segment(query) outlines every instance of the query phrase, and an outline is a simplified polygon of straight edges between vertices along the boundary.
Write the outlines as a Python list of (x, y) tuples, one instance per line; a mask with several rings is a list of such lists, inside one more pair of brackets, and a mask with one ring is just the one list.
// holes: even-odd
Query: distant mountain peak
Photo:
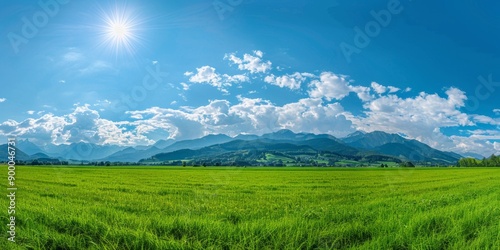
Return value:
[(400, 135), (381, 131), (374, 131), (369, 133), (350, 136), (342, 139), (344, 142), (353, 147), (367, 150), (371, 150), (382, 154), (395, 156), (412, 161), (423, 162), (436, 162), (449, 164), (452, 163), (460, 158), (459, 154), (444, 152), (434, 149), (427, 145), (416, 140), (411, 139), (407, 139)]
[(114, 145), (100, 145), (83, 141), (57, 145), (51, 144), (41, 147), (26, 139), (20, 139), (17, 144), (25, 159), (37, 159), (53, 158), (91, 161), (96, 160), (135, 162), (152, 157), (158, 154), (167, 154), (178, 160), (177, 152), (183, 152), (182, 160), (189, 156), (193, 159), (209, 159), (216, 154), (221, 159), (238, 159), (243, 158), (256, 160), (262, 158), (262, 153), (266, 152), (284, 154), (290, 154), (290, 161), (295, 160), (297, 152), (307, 155), (315, 155), (319, 152), (326, 153), (331, 160), (336, 161), (340, 159), (353, 159), (358, 160), (362, 158), (377, 157), (395, 157), (401, 160), (407, 160), (424, 163), (430, 163), (451, 164), (462, 156), (451, 152), (445, 152), (434, 149), (427, 145), (418, 141), (406, 138), (402, 135), (380, 131), (373, 131), (368, 133), (358, 130), (341, 139), (328, 134), (316, 134), (308, 132), (302, 132), (296, 133), (288, 129), (281, 129), (261, 136), (250, 134), (240, 134), (234, 137), (223, 134), (209, 134), (197, 139), (184, 140), (178, 141), (170, 139), (160, 139), (154, 145), (129, 147)]
[(157, 141), (156, 140), (155, 144), (152, 145), (152, 147), (156, 147), (162, 149), (167, 147), (173, 144), (174, 142), (175, 144), (175, 140), (171, 139), (163, 140), (165, 139), (161, 139)]
[(278, 136), (282, 137), (287, 136), (293, 136), (298, 135), (292, 131), (288, 129), (281, 129), (274, 132), (263, 134), (262, 137), (269, 137)]
[(217, 134), (209, 134), (201, 138), (223, 138), (230, 137), (224, 134), (220, 134), (221, 133)]
[(366, 136), (366, 134), (377, 135), (396, 135), (394, 134), (389, 133), (382, 131), (381, 131), (375, 130), (377, 131), (373, 131), (368, 133), (364, 133)]
[(365, 132), (358, 130), (346, 136), (346, 138), (350, 137), (361, 136), (366, 134)]
[(40, 147), (27, 139), (20, 139), (22, 140), (18, 140), (16, 144), (19, 149), (24, 150), (22, 151), (29, 155), (30, 155), (38, 153), (42, 153), (43, 151)]
[(281, 134), (295, 134), (294, 132), (288, 129), (281, 129), (277, 131), (274, 133)]

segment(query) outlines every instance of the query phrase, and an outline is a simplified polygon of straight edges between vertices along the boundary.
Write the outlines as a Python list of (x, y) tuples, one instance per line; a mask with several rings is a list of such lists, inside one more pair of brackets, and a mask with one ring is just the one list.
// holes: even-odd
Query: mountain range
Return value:
[[(440, 151), (416, 140), (406, 139), (399, 135), (376, 131), (369, 133), (358, 131), (344, 138), (338, 138), (327, 134), (295, 133), (289, 130), (280, 130), (275, 132), (261, 135), (240, 135), (233, 137), (221, 134), (212, 134), (197, 139), (178, 141), (170, 140), (160, 140), (150, 146), (126, 147), (114, 145), (99, 145), (83, 142), (57, 145), (51, 144), (41, 146), (35, 144), (28, 140), (17, 140), (17, 159), (27, 161), (68, 161), (73, 163), (82, 162), (138, 162), (151, 164), (166, 163), (178, 163), (185, 161), (201, 164), (214, 164), (264, 165), (268, 164), (297, 165), (313, 165), (372, 164), (382, 162), (400, 162), (409, 161), (425, 165), (454, 164), (463, 156), (455, 153)], [(0, 157), (6, 160), (7, 154), (6, 145), (1, 145)]]

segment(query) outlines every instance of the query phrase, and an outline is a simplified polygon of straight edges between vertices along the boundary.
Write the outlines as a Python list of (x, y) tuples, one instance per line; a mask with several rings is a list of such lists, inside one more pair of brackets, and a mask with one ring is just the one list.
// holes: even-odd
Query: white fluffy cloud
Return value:
[[(491, 142), (487, 140), (483, 137), (483, 138), (476, 136), (456, 136), (454, 135), (449, 137), (450, 142), (444, 145), (448, 150), (461, 153), (465, 153), (470, 152), (485, 156), (488, 156), (492, 154), (500, 155), (500, 144), (497, 142)], [(496, 138), (498, 141), (500, 135), (497, 135)]]
[(248, 76), (240, 74), (236, 75), (229, 75), (225, 74), (224, 73), (223, 78), (226, 82), (236, 83), (240, 83), (247, 82), (250, 80)]
[(499, 118), (495, 119), (484, 115), (471, 115), (472, 120), (473, 120), (478, 123), (494, 125), (499, 125), (500, 127), (500, 120)]
[(8, 99), (5, 98), (0, 98), (0, 103), (4, 102)]
[(224, 58), (228, 60), (237, 65), (238, 65), (238, 69), (243, 70), (247, 70), (251, 73), (264, 73), (272, 68), (272, 63), (269, 61), (262, 61), (263, 52), (258, 50), (254, 50), (252, 54), (244, 54), (242, 58), (237, 57), (234, 53), (226, 54)]
[(319, 99), (304, 98), (298, 101), (299, 102), (287, 104), (279, 108), (279, 116), (278, 121), (281, 127), (297, 132), (325, 133), (340, 137), (351, 133), (355, 131), (351, 121), (347, 120), (344, 114), (344, 109), (339, 103), (327, 104), (326, 105)]
[(87, 142), (99, 144), (133, 145), (142, 144), (149, 144), (153, 142), (145, 136), (131, 131), (127, 131), (119, 126), (119, 124), (112, 121), (100, 118), (99, 113), (95, 110), (90, 109), (90, 105), (77, 106), (72, 113), (61, 116), (56, 116), (52, 114), (46, 114), (37, 119), (31, 118), (25, 120), (21, 122), (10, 120), (0, 124), (0, 135), (9, 136), (14, 136), (22, 138), (29, 138), (34, 142), (40, 144), (54, 143), (57, 144), (65, 144), (77, 142)]
[[(167, 137), (178, 140), (198, 138), (211, 133), (221, 133), (233, 136), (242, 133), (262, 134), (285, 128), (297, 132), (326, 133), (341, 137), (357, 130), (371, 131), (378, 130), (394, 133), (401, 133), (439, 149), (460, 152), (473, 152), (485, 155), (498, 152), (499, 145), (495, 140), (500, 140), (500, 130), (474, 130), (466, 131), (464, 136), (445, 136), (439, 128), (467, 126), (472, 126), (476, 123), (487, 123), (492, 125), (493, 118), (477, 115), (468, 115), (459, 111), (464, 106), (465, 94), (457, 89), (451, 88), (446, 91), (446, 98), (435, 94), (420, 93), (417, 97), (403, 99), (395, 95), (384, 96), (365, 102), (365, 116), (355, 116), (345, 111), (340, 103), (329, 103), (320, 98), (306, 98), (279, 106), (266, 99), (238, 97), (238, 103), (232, 104), (226, 100), (212, 100), (206, 105), (193, 108), (187, 107), (173, 109), (154, 107), (148, 109), (127, 112), (133, 120), (116, 122), (101, 118), (99, 112), (86, 105), (76, 107), (74, 111), (66, 115), (58, 116), (46, 114), (36, 119), (30, 118), (20, 122), (8, 120), (0, 124), (0, 135), (27, 138), (39, 143), (51, 142), (58, 144), (84, 141), (100, 144), (135, 145), (150, 144), (157, 139)], [(369, 91), (358, 86), (349, 86), (350, 89), (359, 88), (358, 94)]]
[(373, 82), (372, 81), (371, 86), (376, 93), (378, 94), (382, 94), (386, 92), (387, 90), (387, 88), (386, 87), (375, 82)]
[[(225, 74), (221, 75), (222, 74), (216, 73), (216, 68), (209, 66), (203, 66), (196, 69), (197, 73), (189, 72), (189, 71), (184, 73), (185, 76), (190, 76), (189, 81), (193, 83), (200, 83), (209, 84), (217, 88), (223, 92), (228, 93), (227, 87), (232, 86), (232, 83), (237, 83), (248, 82), (249, 78), (245, 75), (233, 75), (233, 76)], [(184, 83), (180, 83), (183, 85), (183, 89), (186, 90), (190, 88)]]
[(373, 97), (370, 91), (371, 91), (369, 87), (359, 86), (350, 86), (351, 91), (356, 93), (359, 99), (363, 101), (364, 102), (371, 100)]
[(295, 73), (287, 75), (280, 76), (276, 76), (273, 74), (269, 75), (264, 78), (264, 82), (274, 85), (278, 86), (281, 88), (288, 88), (292, 90), (296, 90), (301, 88), (302, 83), (306, 80), (306, 77), (311, 77), (311, 75), (312, 74), (295, 72)]
[(388, 86), (389, 92), (390, 93), (394, 93), (400, 90), (399, 88), (392, 86)]
[(302, 99), (297, 102), (279, 106), (275, 105), (269, 101), (258, 98), (249, 98), (239, 97), (239, 103), (232, 105), (226, 100), (212, 100), (208, 105), (195, 108), (185, 108), (181, 110), (165, 109), (155, 107), (146, 110), (129, 112), (133, 117), (140, 118), (130, 124), (136, 126), (147, 124), (151, 128), (168, 130), (171, 139), (190, 139), (213, 133), (221, 133), (234, 136), (243, 132), (247, 133), (260, 134), (271, 132), (285, 128), (298, 132), (328, 133), (338, 136), (344, 136), (354, 131), (351, 122), (346, 119), (342, 106), (338, 103), (330, 104), (325, 104), (319, 99)]
[(371, 85), (372, 89), (378, 94), (380, 95), (386, 93), (386, 92), (393, 93), (394, 93), (400, 90), (399, 88), (392, 86), (384, 86), (376, 82), (372, 82)]
[(190, 86), (187, 84), (183, 82), (182, 82), (179, 84), (183, 87), (181, 88), (186, 91), (189, 90)]
[(374, 97), (371, 94), (371, 90), (369, 87), (352, 85), (350, 80), (348, 80), (348, 76), (340, 75), (330, 72), (324, 72), (320, 74), (319, 80), (313, 80), (309, 85), (309, 89), (308, 93), (311, 98), (323, 98), (329, 101), (334, 99), (341, 100), (352, 92), (356, 94), (361, 101), (365, 102), (370, 100)]
[(198, 73), (194, 74), (191, 72), (187, 72), (184, 74), (188, 76), (191, 75), (188, 81), (195, 83), (207, 83), (215, 87), (221, 88), (223, 85), (221, 81), (221, 78), (219, 74), (215, 72), (217, 70), (213, 67), (207, 66), (203, 66), (201, 67), (196, 69)]
[(494, 152), (493, 144), (487, 140), (496, 140), (500, 139), (497, 135), (479, 133), (485, 131), (477, 131), (473, 134), (469, 136), (447, 136), (442, 133), (440, 128), (469, 126), (473, 126), (477, 123), (497, 125), (499, 121), (486, 116), (478, 115), (469, 115), (460, 111), (467, 97), (464, 92), (456, 88), (449, 88), (445, 93), (447, 97), (442, 97), (436, 94), (421, 93), (417, 96), (412, 98), (401, 98), (396, 95), (381, 96), (371, 101), (364, 104), (366, 117), (362, 117), (347, 115), (349, 120), (353, 122), (358, 129), (366, 131), (384, 131), (392, 133), (401, 133), (406, 135), (410, 138), (416, 139), (438, 149), (462, 153), (467, 152), (473, 152), (481, 154)]
[(469, 119), (468, 115), (460, 112), (458, 108), (463, 107), (465, 98), (464, 92), (454, 88), (446, 90), (447, 98), (441, 97), (435, 94), (420, 93), (417, 97), (403, 99), (395, 95), (382, 96), (367, 103), (363, 106), (366, 110), (367, 117), (359, 119), (358, 126), (364, 130), (368, 131), (379, 130), (390, 132), (402, 132), (415, 138), (434, 130), (434, 128), (473, 125)]
[(349, 82), (345, 76), (335, 74), (331, 72), (322, 72), (319, 80), (314, 80), (310, 83), (309, 88), (310, 86), (309, 94), (311, 98), (324, 98), (329, 101), (333, 99), (341, 100), (349, 94), (352, 90)]

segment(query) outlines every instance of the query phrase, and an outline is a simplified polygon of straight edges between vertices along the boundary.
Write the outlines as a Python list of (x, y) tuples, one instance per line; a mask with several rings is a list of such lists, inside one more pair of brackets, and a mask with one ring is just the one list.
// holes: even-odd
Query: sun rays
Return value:
[(136, 13), (126, 6), (120, 7), (116, 6), (111, 10), (100, 10), (101, 24), (99, 27), (101, 37), (100, 46), (104, 47), (105, 50), (114, 53), (117, 57), (120, 55), (134, 55), (139, 45), (141, 45), (142, 40), (141, 35), (143, 21), (141, 21)]

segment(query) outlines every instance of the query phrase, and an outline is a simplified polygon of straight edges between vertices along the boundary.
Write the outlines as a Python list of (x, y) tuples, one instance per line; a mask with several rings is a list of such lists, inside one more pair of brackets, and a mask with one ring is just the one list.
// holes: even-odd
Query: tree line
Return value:
[(490, 157), (480, 160), (473, 158), (463, 158), (458, 161), (458, 166), (461, 167), (500, 167), (500, 156), (497, 156), (493, 154)]

